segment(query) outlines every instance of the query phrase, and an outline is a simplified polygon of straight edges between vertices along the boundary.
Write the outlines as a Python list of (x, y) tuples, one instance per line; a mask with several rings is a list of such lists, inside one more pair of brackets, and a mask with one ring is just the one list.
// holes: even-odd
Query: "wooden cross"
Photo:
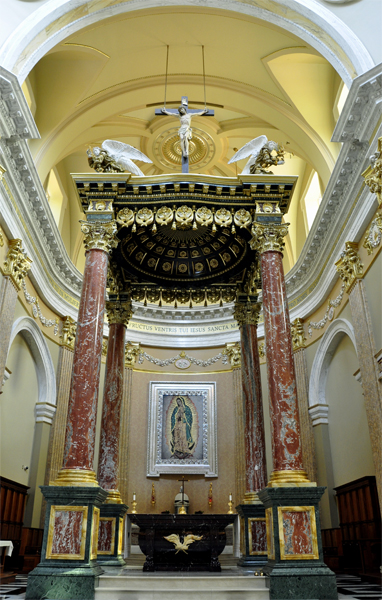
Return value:
[[(195, 109), (188, 109), (188, 97), (184, 95), (181, 99), (181, 106), (177, 109), (169, 109), (163, 108), (155, 110), (155, 115), (162, 116), (164, 115), (178, 117), (181, 121), (181, 126), (179, 130), (179, 136), (181, 140), (182, 150), (182, 173), (189, 173), (189, 159), (188, 152), (184, 150), (188, 149), (188, 143), (191, 138), (191, 115), (206, 116), (214, 116), (214, 110), (205, 109), (204, 111), (199, 111)], [(182, 122), (181, 118), (185, 115), (189, 115), (188, 123)], [(183, 107), (184, 113), (179, 112)]]

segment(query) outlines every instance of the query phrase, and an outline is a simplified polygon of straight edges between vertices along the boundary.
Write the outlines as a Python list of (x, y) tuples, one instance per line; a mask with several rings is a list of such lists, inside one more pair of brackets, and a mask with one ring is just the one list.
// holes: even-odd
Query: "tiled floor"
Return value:
[[(338, 575), (337, 580), (339, 596), (339, 600), (382, 600), (382, 591), (381, 586), (364, 582), (362, 582), (360, 578), (353, 575)], [(26, 587), (27, 577), (23, 575), (17, 575), (14, 583), (4, 585), (0, 585), (0, 600), (24, 600)]]

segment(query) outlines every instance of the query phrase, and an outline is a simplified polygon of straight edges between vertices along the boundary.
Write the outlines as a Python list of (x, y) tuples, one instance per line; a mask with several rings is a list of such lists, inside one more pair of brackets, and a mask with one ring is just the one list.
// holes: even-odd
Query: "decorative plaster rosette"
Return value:
[[(155, 157), (164, 167), (173, 169), (181, 165), (182, 152), (177, 127), (166, 130), (156, 138), (153, 147), (153, 152)], [(190, 171), (199, 171), (210, 163), (215, 153), (215, 145), (213, 139), (206, 132), (194, 127), (192, 129), (192, 138), (189, 144), (189, 167)]]

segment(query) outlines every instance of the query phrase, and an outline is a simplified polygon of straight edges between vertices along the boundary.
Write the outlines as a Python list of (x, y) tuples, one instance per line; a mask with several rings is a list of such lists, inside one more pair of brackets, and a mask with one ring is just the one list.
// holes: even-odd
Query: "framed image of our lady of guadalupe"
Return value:
[(154, 477), (163, 474), (203, 474), (207, 477), (217, 477), (216, 399), (216, 383), (198, 383), (150, 382), (147, 476)]

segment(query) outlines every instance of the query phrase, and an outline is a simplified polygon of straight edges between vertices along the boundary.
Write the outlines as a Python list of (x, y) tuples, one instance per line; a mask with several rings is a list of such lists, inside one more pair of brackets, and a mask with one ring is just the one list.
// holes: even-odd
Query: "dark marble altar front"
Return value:
[[(235, 520), (236, 515), (221, 514), (211, 515), (137, 514), (128, 514), (130, 520), (140, 527), (138, 541), (141, 551), (147, 556), (142, 571), (221, 571), (221, 566), (218, 557), (223, 552), (226, 542), (226, 535), (225, 528)], [(171, 537), (171, 540), (165, 539)]]

